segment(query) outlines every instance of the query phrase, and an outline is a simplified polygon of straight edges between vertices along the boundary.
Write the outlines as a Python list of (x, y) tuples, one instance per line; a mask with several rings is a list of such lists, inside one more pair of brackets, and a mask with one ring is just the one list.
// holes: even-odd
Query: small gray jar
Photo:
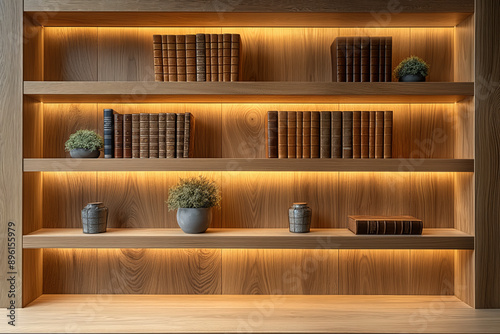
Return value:
[(78, 148), (76, 149), (74, 149), (70, 150), (70, 156), (73, 158), (98, 158), (100, 155), (100, 151), (98, 150), (94, 150), (94, 151), (86, 149)]
[(83, 233), (90, 234), (102, 233), (106, 232), (107, 221), (108, 215), (108, 208), (104, 206), (102, 202), (95, 202), (93, 203), (89, 203), (82, 211), (82, 216)]
[(312, 211), (310, 207), (307, 206), (307, 203), (293, 203), (292, 207), (289, 210), (289, 231), (295, 233), (305, 233), (310, 232), (311, 220)]
[(178, 224), (182, 231), (188, 234), (192, 234), (203, 233), (207, 230), (212, 220), (212, 208), (179, 208), (177, 211), (177, 220)]

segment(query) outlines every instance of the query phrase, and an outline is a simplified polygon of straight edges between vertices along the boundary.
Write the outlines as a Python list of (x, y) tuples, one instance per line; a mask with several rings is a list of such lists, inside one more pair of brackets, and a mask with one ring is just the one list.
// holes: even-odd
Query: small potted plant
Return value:
[(206, 231), (212, 220), (212, 208), (220, 205), (221, 198), (219, 188), (216, 183), (202, 176), (185, 179), (181, 179), (178, 184), (170, 188), (167, 202), (169, 211), (177, 210), (177, 221), (182, 231), (189, 234), (202, 233)]
[(405, 59), (395, 68), (394, 73), (395, 77), (399, 79), (400, 82), (421, 82), (425, 81), (425, 79), (429, 72), (429, 65), (425, 61), (420, 58), (416, 56), (412, 56)]
[(103, 138), (95, 132), (91, 130), (79, 130), (71, 135), (65, 144), (65, 150), (70, 152), (70, 156), (73, 158), (98, 158), (100, 154), (100, 150), (102, 149), (104, 145)]

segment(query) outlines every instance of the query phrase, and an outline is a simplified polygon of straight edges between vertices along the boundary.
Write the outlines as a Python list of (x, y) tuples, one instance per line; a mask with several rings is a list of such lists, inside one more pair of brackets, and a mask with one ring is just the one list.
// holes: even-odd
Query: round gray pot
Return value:
[(400, 83), (401, 82), (425, 82), (425, 77), (421, 75), (406, 75), (399, 78)]
[(206, 231), (210, 224), (212, 220), (212, 208), (179, 208), (177, 211), (177, 221), (179, 226), (183, 232), (190, 234), (202, 233)]
[(70, 150), (70, 156), (73, 158), (98, 158), (100, 154), (100, 151), (98, 150), (90, 151), (92, 150), (77, 148), (79, 149), (74, 149)]

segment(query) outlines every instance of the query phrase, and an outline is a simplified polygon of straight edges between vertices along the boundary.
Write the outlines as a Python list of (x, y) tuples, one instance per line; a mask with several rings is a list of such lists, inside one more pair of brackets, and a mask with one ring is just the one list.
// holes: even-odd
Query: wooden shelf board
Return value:
[(95, 82), (59, 81), (24, 81), (24, 94), (43, 102), (63, 103), (68, 102), (74, 103), (81, 102), (127, 102), (132, 103), (155, 102), (250, 102), (271, 103), (275, 102), (290, 103), (298, 102), (325, 103), (330, 102), (359, 103), (363, 102), (374, 103), (452, 103), (460, 101), (474, 94), (474, 82), (439, 82), (405, 83), (394, 82), (382, 83), (294, 82), (138, 82), (101, 81)]
[(60, 11), (53, 14), (44, 12), (40, 12), (41, 8), (37, 6), (29, 6), (27, 15), (40, 25), (48, 27), (90, 27), (94, 26), (105, 27), (361, 27), (441, 27), (454, 27), (471, 15), (473, 11), (467, 12), (425, 13), (392, 13), (389, 21), (384, 14), (377, 16), (370, 13), (374, 7), (365, 12), (348, 13), (342, 12), (327, 13), (315, 12), (307, 13), (303, 12), (283, 13), (261, 13), (209, 12), (182, 12), (142, 12), (138, 16), (136, 12), (114, 11), (92, 11), (77, 11), (72, 8), (68, 8), (74, 11)]
[(207, 158), (171, 159), (90, 159), (51, 158), (37, 159), (24, 159), (24, 172), (62, 172), (105, 171), (178, 171), (251, 171), (281, 172), (285, 171), (306, 172), (336, 172), (340, 171), (349, 172), (474, 172), (474, 159), (468, 159), (279, 159)]
[(310, 233), (291, 233), (286, 229), (209, 229), (205, 234), (186, 234), (179, 229), (120, 228), (109, 228), (106, 233), (98, 234), (84, 234), (80, 228), (44, 228), (23, 236), (23, 248), (210, 248), (271, 249), (418, 249), (474, 249), (474, 237), (454, 229), (424, 229), (423, 235), (406, 235), (402, 236), (388, 235), (355, 235), (347, 229), (312, 229)]
[(453, 296), (336, 295), (328, 296), (304, 295), (300, 296), (282, 295), (75, 295), (45, 295), (41, 296), (26, 307), (15, 311), (18, 321), (15, 328), (2, 321), (0, 325), (0, 332), (45, 333), (60, 333), (64, 332), (85, 333), (237, 333), (243, 332), (264, 333), (500, 333), (500, 309), (473, 309)]

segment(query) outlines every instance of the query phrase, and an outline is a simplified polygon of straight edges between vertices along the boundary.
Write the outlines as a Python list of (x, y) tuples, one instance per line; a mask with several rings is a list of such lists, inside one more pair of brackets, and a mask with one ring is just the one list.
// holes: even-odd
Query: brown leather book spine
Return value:
[(211, 61), (210, 59), (211, 69), (211, 81), (213, 82), (217, 82), (218, 80), (218, 35), (216, 34), (211, 34), (210, 37), (210, 55)]
[(202, 82), (202, 81), (206, 81), (206, 63), (205, 40), (205, 34), (196, 34), (196, 67), (197, 81)]
[(114, 158), (123, 158), (123, 115), (121, 114), (114, 114)]
[(343, 133), (342, 141), (343, 153), (342, 158), (353, 158), (353, 111), (344, 111), (342, 117), (343, 125), (342, 129)]
[(388, 235), (394, 235), (396, 232), (396, 222), (394, 221), (385, 221), (385, 234)]
[(278, 111), (268, 111), (267, 116), (267, 158), (278, 158)]
[(132, 158), (140, 158), (140, 114), (132, 114)]
[(361, 67), (361, 82), (370, 82), (370, 38), (368, 37), (361, 37), (360, 40), (360, 45)]
[(166, 158), (175, 158), (176, 156), (176, 142), (177, 138), (176, 135), (176, 114), (174, 113), (167, 113), (166, 116)]
[(391, 82), (392, 80), (392, 37), (386, 37), (385, 40), (385, 81), (387, 82)]
[(211, 81), (211, 44), (210, 40), (211, 40), (210, 34), (205, 34), (205, 67), (206, 77), (206, 81)]
[(186, 50), (185, 35), (176, 35), (176, 52), (177, 74), (177, 81), (186, 81)]
[(364, 159), (368, 159), (369, 157), (369, 132), (370, 112), (368, 111), (362, 111), (361, 114), (361, 158)]
[(369, 114), (369, 158), (375, 158), (375, 132), (376, 116), (376, 112), (374, 111), (370, 111)]
[(320, 114), (320, 158), (331, 158), (331, 111), (321, 111)]
[(163, 71), (162, 40), (162, 36), (160, 35), (153, 35), (153, 45), (154, 63), (154, 67), (155, 81), (163, 81)]
[(149, 139), (149, 158), (159, 158), (159, 133), (158, 114), (150, 114), (150, 118)]
[(176, 158), (183, 158), (184, 156), (184, 141), (185, 119), (185, 114), (183, 113), (177, 113), (176, 122)]
[(186, 112), (185, 114), (185, 118), (184, 123), (185, 124), (184, 129), (184, 146), (183, 157), (185, 158), (189, 158), (190, 152), (191, 129), (191, 118), (192, 116), (190, 112)]
[(384, 158), (384, 111), (376, 111), (375, 116), (375, 157), (376, 159), (380, 159)]
[(380, 39), (379, 50), (379, 71), (378, 69), (379, 77), (379, 82), (385, 82), (385, 56), (385, 37), (381, 37)]
[(353, 81), (356, 82), (361, 82), (361, 37), (354, 37), (353, 40)]
[(337, 37), (331, 47), (332, 61), (332, 72), (333, 70), (332, 77), (333, 81), (340, 82), (346, 82), (346, 37)]
[(286, 111), (278, 111), (278, 158), (282, 159), (284, 158), (288, 158), (288, 146), (287, 141), (288, 135), (287, 131), (288, 121), (287, 117), (288, 115)]
[(126, 158), (132, 158), (132, 115), (130, 114), (126, 114), (124, 115), (123, 116), (123, 157)]
[(383, 150), (385, 159), (389, 159), (392, 158), (392, 143), (393, 121), (393, 111), (384, 111), (384, 148)]
[(331, 124), (332, 140), (331, 150), (332, 154), (332, 158), (342, 158), (342, 111), (332, 111), (332, 120)]
[(232, 34), (231, 37), (231, 69), (230, 73), (231, 73), (230, 81), (239, 81), (240, 59), (240, 46), (241, 48), (240, 35), (238, 34)]
[(222, 34), (218, 34), (218, 81), (220, 82), (224, 81), (223, 78), (223, 41), (224, 35)]
[(169, 82), (174, 82), (178, 81), (177, 74), (177, 62), (176, 41), (176, 36), (174, 35), (168, 35), (166, 36), (167, 40), (167, 44), (168, 74)]
[(223, 34), (223, 81), (231, 81), (231, 44), (232, 34)]
[(354, 80), (354, 38), (352, 37), (347, 37), (346, 40), (346, 82), (353, 82)]
[(311, 114), (311, 158), (320, 158), (320, 112), (318, 111), (312, 111)]
[(288, 137), (287, 135), (288, 153), (288, 158), (296, 158), (296, 151), (297, 149), (296, 144), (297, 112), (293, 111), (289, 111), (291, 112), (288, 112), (287, 120), (287, 131)]
[(296, 131), (296, 158), (301, 159), (303, 158), (303, 114), (302, 110), (297, 112)]
[(140, 113), (140, 158), (149, 158), (149, 114), (144, 113)]
[(351, 217), (349, 217), (348, 224), (348, 229), (352, 232), (357, 235), (363, 235), (368, 234), (368, 222), (366, 221), (358, 221), (355, 219)]
[(423, 231), (423, 222), (412, 217), (389, 217), (367, 216), (349, 216), (348, 225), (349, 230), (356, 234), (375, 235), (373, 234), (386, 235), (420, 235)]
[(158, 116), (158, 128), (159, 132), (158, 139), (159, 145), (158, 143), (159, 158), (166, 158), (166, 113), (159, 113)]
[(361, 111), (353, 111), (353, 125), (352, 129), (353, 145), (353, 158), (357, 159), (361, 158)]
[(380, 42), (380, 38), (378, 37), (371, 37), (370, 40), (370, 82), (379, 82), (379, 56)]
[[(163, 73), (163, 81), (167, 82), (169, 81), (168, 62), (168, 52), (167, 35), (161, 35), (162, 45), (161, 55), (162, 59)], [(157, 56), (156, 49), (155, 52), (155, 57)]]
[(302, 157), (305, 158), (311, 158), (311, 112), (309, 111), (305, 111), (303, 112), (302, 141), (303, 139), (302, 148)]
[(196, 66), (196, 35), (191, 34), (186, 36), (186, 81), (192, 82), (197, 81)]

